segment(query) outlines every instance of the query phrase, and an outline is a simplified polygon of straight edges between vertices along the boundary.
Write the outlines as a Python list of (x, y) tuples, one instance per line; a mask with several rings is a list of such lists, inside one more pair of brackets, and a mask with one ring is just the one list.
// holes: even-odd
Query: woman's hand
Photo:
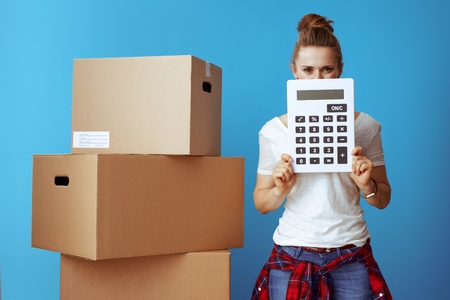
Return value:
[(283, 203), (285, 199), (290, 192), (297, 181), (297, 177), (293, 170), (293, 168), (291, 164), (293, 160), (288, 154), (283, 154), (281, 157), (282, 161), (275, 169), (272, 174), (272, 176), (268, 175), (257, 174), (256, 186), (253, 194), (255, 206), (261, 213), (265, 214), (279, 208)]
[(281, 156), (282, 162), (275, 169), (272, 174), (272, 177), (275, 183), (275, 187), (274, 194), (278, 196), (282, 196), (283, 195), (287, 196), (290, 192), (297, 181), (297, 177), (294, 172), (292, 165), (293, 159), (287, 154), (282, 154)]
[(373, 197), (366, 199), (369, 204), (383, 210), (390, 202), (391, 188), (386, 175), (386, 169), (384, 165), (374, 167), (370, 159), (362, 155), (362, 147), (355, 147), (351, 153), (353, 155), (351, 177), (364, 195), (369, 195), (375, 191), (375, 184), (373, 180), (377, 181), (378, 188), (376, 193)]
[(350, 173), (350, 176), (355, 182), (361, 190), (369, 188), (373, 186), (372, 193), (374, 189), (374, 183), (370, 180), (371, 178), (373, 167), (373, 163), (366, 157), (362, 155), (363, 150), (362, 147), (356, 147), (352, 150), (351, 155), (353, 156), (352, 161), (352, 173)]

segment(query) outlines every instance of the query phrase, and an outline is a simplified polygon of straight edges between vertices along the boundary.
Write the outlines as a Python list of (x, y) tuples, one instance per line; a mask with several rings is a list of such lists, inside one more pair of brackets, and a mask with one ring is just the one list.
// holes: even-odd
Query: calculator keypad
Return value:
[[(296, 144), (299, 144), (296, 148), (296, 154), (302, 155), (308, 153), (312, 155), (308, 161), (306, 157), (297, 157), (296, 164), (301, 165), (305, 165), (309, 161), (310, 164), (320, 164), (321, 160), (321, 157), (314, 157), (315, 154), (321, 154), (321, 149), (323, 152), (323, 163), (326, 164), (348, 164), (348, 147), (342, 146), (335, 146), (334, 143), (347, 143), (347, 135), (338, 135), (347, 133), (347, 115), (324, 115), (322, 119), (324, 125), (320, 126), (316, 125), (321, 122), (319, 116), (303, 116), (295, 116), (295, 122), (302, 126), (296, 126)], [(306, 132), (313, 134), (325, 134), (321, 136), (310, 135), (307, 137)], [(321, 148), (317, 144), (321, 144), (328, 145)], [(333, 124), (335, 119), (338, 124)]]

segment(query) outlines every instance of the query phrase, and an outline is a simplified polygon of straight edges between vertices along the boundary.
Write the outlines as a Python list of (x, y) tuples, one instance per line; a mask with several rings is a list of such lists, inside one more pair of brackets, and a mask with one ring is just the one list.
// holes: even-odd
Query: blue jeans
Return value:
[[(372, 292), (368, 272), (363, 264), (357, 262), (345, 265), (329, 273), (332, 281), (333, 289), (332, 300), (367, 300), (372, 299)], [(326, 265), (338, 257), (358, 250), (358, 247), (348, 249), (329, 253), (317, 253), (309, 252), (300, 248), (285, 246), (281, 248), (289, 255), (298, 260), (311, 262), (318, 266), (322, 266)], [(271, 269), (269, 275), (269, 296), (270, 300), (285, 300), (288, 283), (291, 271)], [(319, 279), (318, 275), (313, 274), (313, 295), (312, 299), (317, 299), (317, 290)]]

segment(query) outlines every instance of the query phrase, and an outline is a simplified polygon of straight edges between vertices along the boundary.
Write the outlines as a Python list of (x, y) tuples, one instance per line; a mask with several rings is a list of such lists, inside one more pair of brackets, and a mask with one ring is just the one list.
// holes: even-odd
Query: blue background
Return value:
[(254, 208), (252, 194), (255, 183), (258, 152), (258, 131), (267, 120), (286, 112), (286, 81), (293, 78), (289, 68), (289, 59), (297, 37), (296, 26), (302, 16), (311, 12), (322, 14), (335, 20), (335, 32), (341, 43), (345, 63), (343, 77), (355, 78), (356, 109), (370, 114), (383, 125), (382, 134), (388, 174), (392, 187), (392, 200), (387, 209), (380, 211), (363, 203), (372, 239), (375, 256), (396, 299), (447, 299), (450, 259), (446, 252), (449, 248), (449, 196), (448, 117), (450, 109), (448, 75), (450, 69), (448, 12), (450, 5), (441, 0), (401, 1), (252, 1), (237, 0), (183, 1), (177, 0), (155, 1), (131, 0), (86, 1), (40, 1), (0, 0), (0, 254), (2, 299), (59, 299), (59, 253), (31, 248), (32, 155), (70, 153), (71, 128), (72, 67), (74, 58), (122, 57), (192, 54), (223, 68), (222, 156), (246, 157), (245, 192), (245, 248), (231, 250), (231, 299), (249, 299), (257, 275), (270, 254), (273, 232), (283, 209), (263, 216)]

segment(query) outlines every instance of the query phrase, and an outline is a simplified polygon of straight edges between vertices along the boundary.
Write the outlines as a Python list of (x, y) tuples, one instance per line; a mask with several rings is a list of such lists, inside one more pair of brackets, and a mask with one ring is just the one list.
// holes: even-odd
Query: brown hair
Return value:
[(295, 45), (291, 60), (291, 65), (295, 66), (295, 59), (297, 56), (301, 47), (313, 46), (322, 47), (331, 47), (335, 53), (339, 68), (341, 68), (342, 58), (342, 54), (339, 42), (335, 35), (333, 34), (334, 30), (331, 24), (335, 22), (328, 20), (324, 17), (316, 14), (307, 14), (299, 21), (297, 29), (299, 37)]

